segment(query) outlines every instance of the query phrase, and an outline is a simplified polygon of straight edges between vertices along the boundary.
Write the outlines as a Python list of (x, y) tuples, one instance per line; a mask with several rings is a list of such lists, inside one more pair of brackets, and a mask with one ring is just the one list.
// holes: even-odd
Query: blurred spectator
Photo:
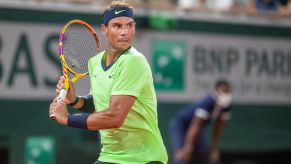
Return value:
[(230, 9), (233, 0), (178, 0), (178, 8), (184, 10), (193, 10), (198, 11), (215, 12), (227, 11)]
[(221, 12), (224, 11), (229, 11), (231, 6), (232, 6), (233, 0), (212, 0), (211, 3), (211, 8), (215, 11)]
[(177, 1), (178, 5), (178, 8), (184, 10), (193, 10), (195, 8), (199, 8), (203, 7), (202, 8), (206, 7), (207, 3), (207, 0), (179, 0)]
[(248, 14), (253, 15), (260, 15), (265, 14), (263, 15), (272, 14), (276, 14), (278, 7), (278, 5), (277, 0), (249, 0), (248, 5)]
[(242, 15), (246, 14), (247, 10), (248, 1), (250, 0), (233, 0), (233, 2), (230, 8), (230, 10), (231, 14), (238, 15)]
[[(231, 90), (231, 86), (227, 81), (223, 80), (219, 80), (215, 86), (215, 90), (213, 93), (209, 94), (197, 102), (193, 103), (179, 111), (170, 122), (170, 135), (173, 148), (174, 158), (175, 164), (190, 164), (194, 163), (201, 164), (217, 164), (219, 161), (219, 152), (217, 147), (219, 140), (221, 134), (224, 126), (224, 122), (230, 118), (230, 106), (232, 99)], [(204, 137), (205, 126), (212, 122), (214, 123), (213, 133), (211, 139), (210, 146)]]
[(291, 0), (280, 0), (280, 5), (278, 9), (278, 13), (280, 16), (287, 17), (291, 17)]

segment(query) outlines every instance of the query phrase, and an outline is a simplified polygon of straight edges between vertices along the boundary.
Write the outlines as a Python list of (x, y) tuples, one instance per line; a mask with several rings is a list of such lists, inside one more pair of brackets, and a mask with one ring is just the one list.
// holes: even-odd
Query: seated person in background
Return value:
[(279, 0), (280, 4), (279, 8), (278, 9), (278, 15), (284, 17), (291, 17), (291, 0)]
[(278, 5), (277, 0), (249, 0), (247, 7), (248, 13), (248, 14), (253, 15), (259, 15), (272, 14), (276, 14), (278, 7)]
[[(206, 96), (200, 100), (187, 106), (178, 112), (172, 119), (170, 123), (170, 135), (173, 149), (174, 157), (175, 164), (209, 164), (213, 164), (219, 162), (219, 152), (217, 147), (219, 140), (220, 135), (224, 126), (224, 122), (230, 118), (230, 106), (232, 99), (231, 90), (231, 86), (227, 81), (223, 80), (218, 80), (215, 85), (215, 92)], [(206, 125), (210, 123), (210, 122), (214, 122), (214, 127), (210, 147), (204, 137), (204, 132)]]
[(207, 6), (208, 1), (206, 0), (177, 0), (177, 5), (179, 9), (186, 10), (195, 10), (199, 8), (199, 9), (203, 11), (204, 10), (208, 7)]
[(234, 2), (233, 0), (213, 0), (215, 1), (211, 1), (211, 7), (213, 11), (218, 12), (229, 12)]
[(230, 14), (235, 15), (245, 15), (247, 11), (248, 1), (249, 0), (233, 0), (233, 1), (230, 7)]
[(228, 11), (230, 8), (232, 4), (233, 0), (213, 0), (215, 1), (209, 0), (177, 0), (177, 4), (179, 9), (186, 10), (201, 12), (221, 12)]

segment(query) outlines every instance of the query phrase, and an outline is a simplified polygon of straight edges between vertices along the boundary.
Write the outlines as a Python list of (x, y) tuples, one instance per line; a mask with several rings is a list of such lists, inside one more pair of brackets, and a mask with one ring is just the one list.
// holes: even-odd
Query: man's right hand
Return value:
[(218, 149), (214, 149), (210, 150), (210, 152), (208, 164), (214, 164), (218, 163), (220, 154)]
[(182, 161), (186, 163), (188, 163), (191, 159), (193, 150), (193, 146), (189, 145), (185, 146), (184, 146), (175, 153), (175, 157), (174, 157), (176, 161)]
[[(76, 100), (77, 96), (76, 97), (74, 85), (69, 79), (69, 88), (66, 96), (65, 103), (68, 104), (72, 103)], [(58, 81), (57, 85), (56, 86), (56, 95), (58, 96), (61, 90), (63, 89), (65, 77), (63, 76), (61, 76)]]

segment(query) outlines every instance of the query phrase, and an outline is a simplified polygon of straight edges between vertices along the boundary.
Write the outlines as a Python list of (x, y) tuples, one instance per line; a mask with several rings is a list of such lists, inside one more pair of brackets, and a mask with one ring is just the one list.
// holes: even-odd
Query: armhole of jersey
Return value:
[(195, 116), (202, 118), (206, 120), (209, 119), (210, 115), (209, 117), (209, 112), (206, 110), (202, 108), (197, 108), (195, 111)]

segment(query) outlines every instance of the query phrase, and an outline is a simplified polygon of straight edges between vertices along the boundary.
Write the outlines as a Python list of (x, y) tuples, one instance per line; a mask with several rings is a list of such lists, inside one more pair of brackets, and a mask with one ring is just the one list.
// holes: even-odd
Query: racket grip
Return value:
[(59, 102), (65, 100), (67, 94), (67, 90), (66, 89), (62, 89), (60, 92), (58, 97), (57, 98), (57, 102)]
[[(62, 89), (60, 92), (58, 97), (57, 98), (57, 102), (59, 102), (65, 100), (67, 94), (67, 90), (66, 89)], [(51, 113), (50, 118), (50, 119), (55, 121), (56, 119), (56, 118), (53, 113), (52, 115)]]

